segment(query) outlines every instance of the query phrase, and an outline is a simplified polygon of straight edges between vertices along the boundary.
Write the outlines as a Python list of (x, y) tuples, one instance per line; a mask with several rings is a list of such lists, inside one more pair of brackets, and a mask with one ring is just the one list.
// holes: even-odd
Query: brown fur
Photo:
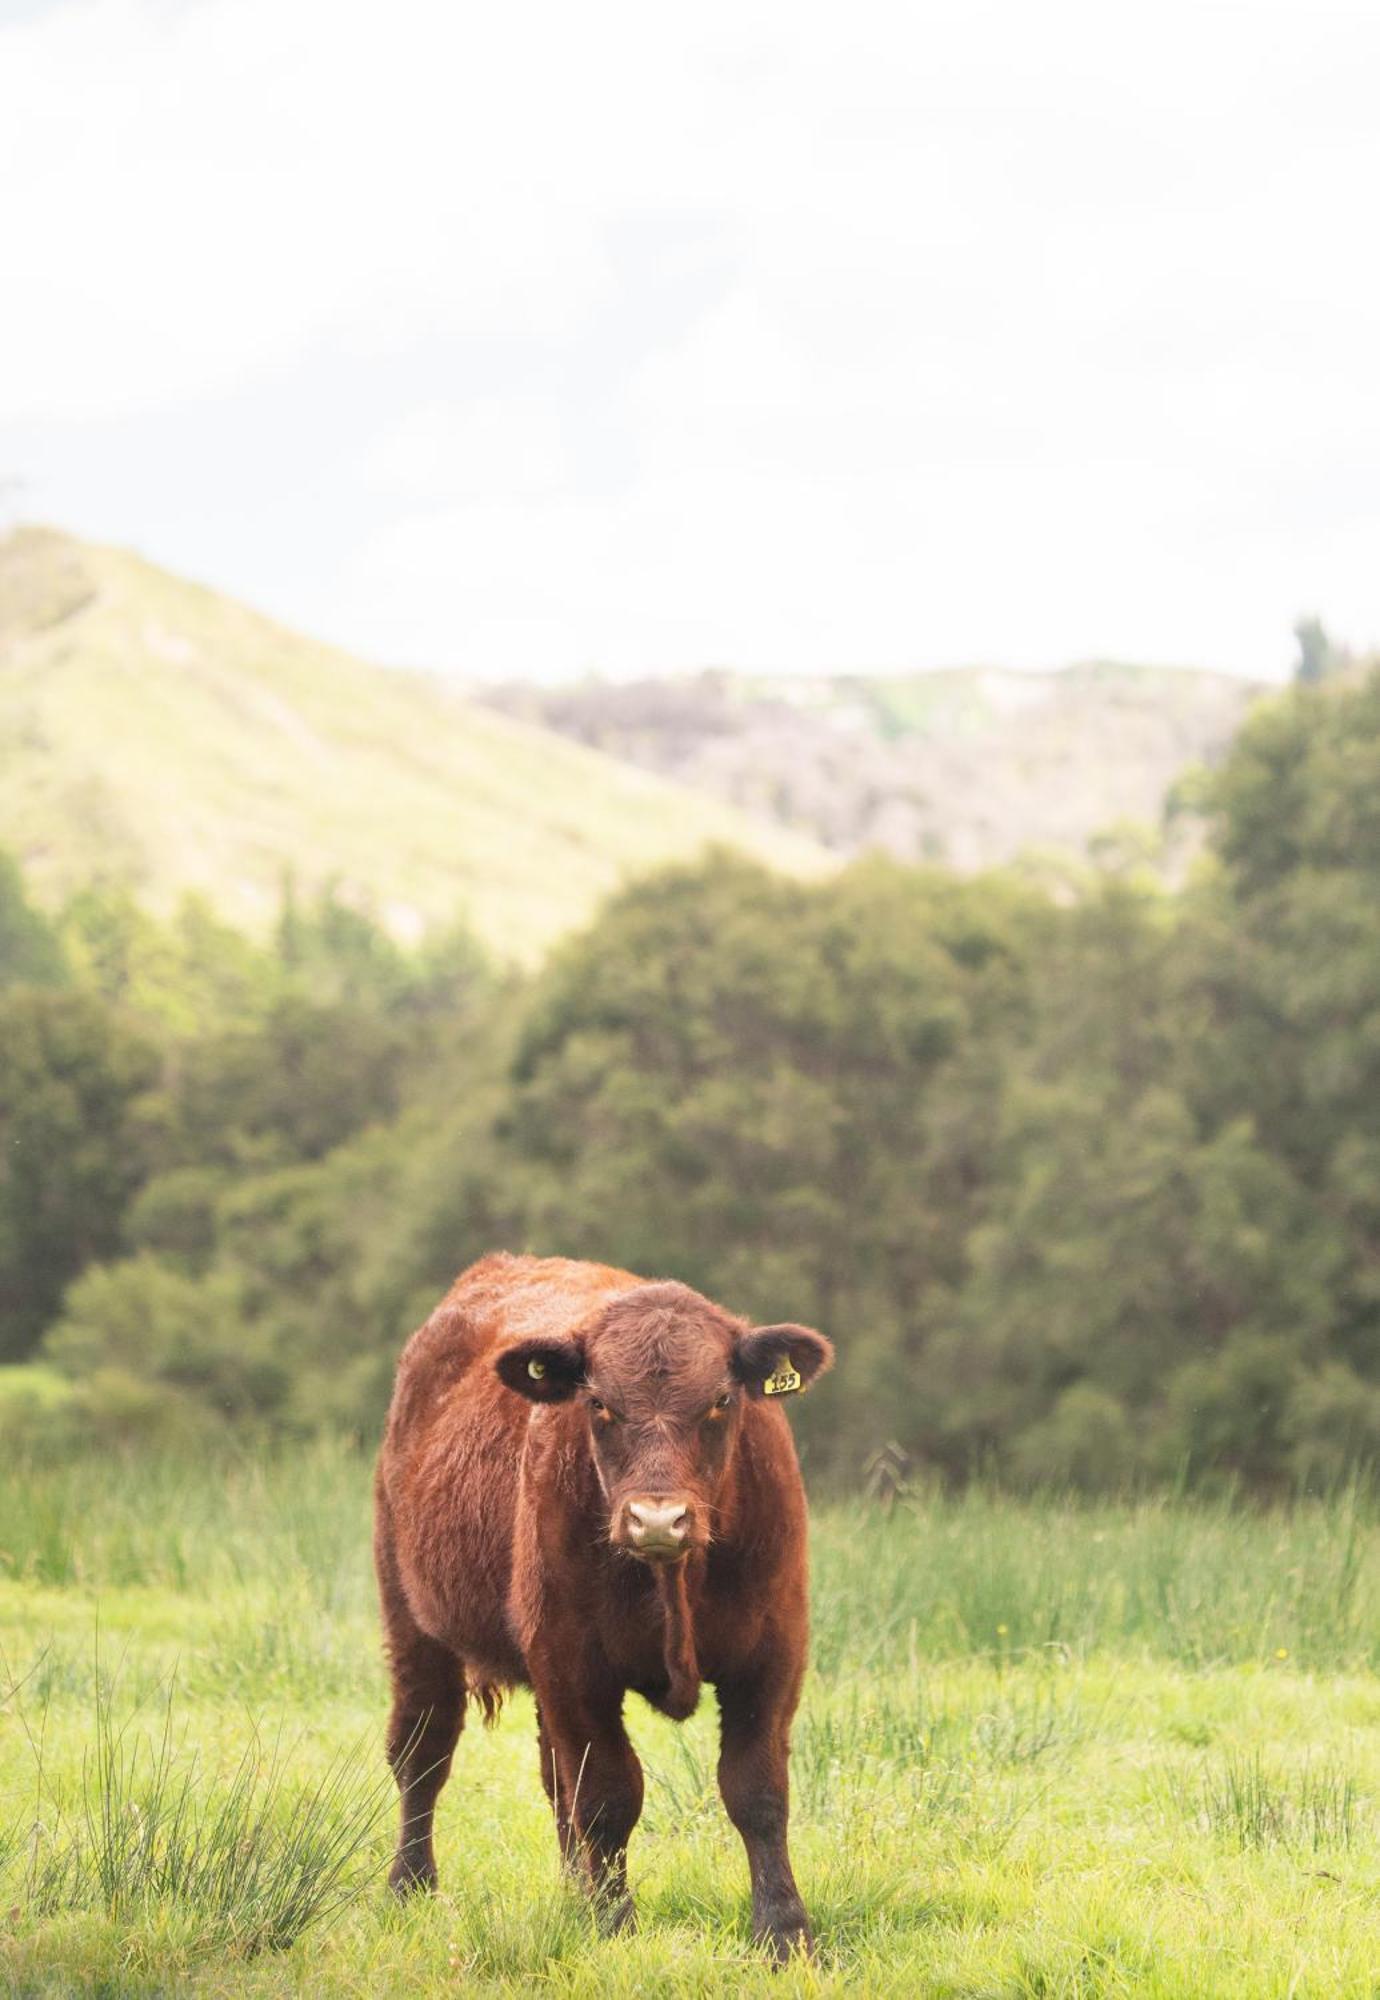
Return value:
[[(536, 1693), (543, 1778), (566, 1857), (579, 1864), (612, 1926), (631, 1919), (624, 1856), (642, 1801), (641, 1771), (621, 1721), (628, 1688), (678, 1720), (695, 1709), (702, 1677), (715, 1684), (721, 1715), (720, 1787), (746, 1845), (753, 1884), (754, 1931), (782, 1954), (810, 1937), (787, 1855), (787, 1751), (806, 1648), (806, 1513), (789, 1421), (762, 1386), (779, 1364), (793, 1366), (805, 1383), (831, 1361), (830, 1344), (807, 1328), (751, 1329), (690, 1289), (594, 1264), (494, 1255), (466, 1270), (402, 1355), (376, 1481), (375, 1553), (394, 1691), (388, 1750), (402, 1792), (403, 1825), (391, 1879), (397, 1889), (435, 1883), (431, 1817), (460, 1731), (467, 1692), (491, 1720), (502, 1688), (525, 1682)], [(642, 1502), (678, 1509), (679, 1545), (636, 1552)]]

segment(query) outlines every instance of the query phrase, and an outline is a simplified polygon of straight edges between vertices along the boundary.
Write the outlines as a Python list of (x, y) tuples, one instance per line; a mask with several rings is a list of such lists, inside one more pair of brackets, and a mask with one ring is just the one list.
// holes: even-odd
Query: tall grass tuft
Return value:
[(1304, 1766), (1291, 1774), (1271, 1773), (1258, 1750), (1248, 1756), (1229, 1753), (1195, 1771), (1166, 1771), (1155, 1786), (1167, 1812), (1241, 1851), (1275, 1848), (1310, 1853), (1351, 1848), (1359, 1831), (1359, 1797), (1355, 1777), (1335, 1762)]
[(246, 1955), (287, 1948), (307, 1930), (341, 1911), (377, 1876), (381, 1855), (379, 1836), (392, 1791), (373, 1751), (350, 1750), (333, 1759), (317, 1782), (303, 1785), (290, 1777), (290, 1743), (253, 1734), (228, 1777), (212, 1779), (176, 1738), (174, 1690), (169, 1686), (155, 1732), (137, 1729), (133, 1718), (116, 1719), (113, 1690), (98, 1673), (92, 1746), (84, 1760), (79, 1797), (72, 1804), (45, 1783), (42, 1730), (30, 1733), (36, 1771), (36, 1806), (28, 1828), (11, 1830), (11, 1846), (28, 1849), (21, 1887), (23, 1904), (39, 1918), (76, 1910), (99, 1910), (125, 1924), (176, 1911), (188, 1923), (192, 1939), (202, 1950), (233, 1949)]

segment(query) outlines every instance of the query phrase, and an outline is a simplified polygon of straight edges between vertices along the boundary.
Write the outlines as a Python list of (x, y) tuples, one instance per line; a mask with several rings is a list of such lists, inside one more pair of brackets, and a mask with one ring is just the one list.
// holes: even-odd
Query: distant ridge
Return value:
[(302, 892), (333, 882), (404, 937), (464, 915), (500, 955), (531, 961), (628, 875), (721, 842), (787, 870), (812, 873), (829, 864), (813, 841), (761, 823), (718, 800), (466, 699), (431, 680), (370, 665), (295, 634), (225, 597), (161, 571), (130, 553), (88, 545), (47, 528), (22, 527), (0, 542), (0, 843), (16, 854), (39, 894), (52, 903), (96, 874), (126, 879), (152, 908), (167, 910), (187, 891), (203, 892), (226, 917), (253, 930), (272, 920), (288, 873)]
[(895, 677), (850, 675), (764, 679), (717, 671), (675, 679), (538, 688), (523, 684), (491, 688), (484, 697), (498, 709), (706, 791), (777, 824), (808, 833), (843, 855), (878, 846), (908, 859), (941, 861), (966, 871), (1001, 863), (1033, 849), (1080, 855), (1094, 838), (1125, 822), (1159, 826), (1167, 792), (1188, 765), (1217, 761), (1266, 685), (1211, 672), (1095, 662), (1042, 675), (972, 667)]

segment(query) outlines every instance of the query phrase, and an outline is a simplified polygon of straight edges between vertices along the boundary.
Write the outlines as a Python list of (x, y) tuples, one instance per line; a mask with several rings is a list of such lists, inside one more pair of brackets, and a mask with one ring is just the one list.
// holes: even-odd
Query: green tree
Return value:
[(1348, 664), (1347, 652), (1333, 643), (1319, 616), (1307, 615), (1299, 618), (1293, 628), (1298, 650), (1294, 671), (1294, 680), (1303, 685), (1317, 685)]
[(269, 954), (217, 918), (203, 898), (186, 896), (168, 924), (157, 921), (123, 884), (100, 882), (84, 887), (69, 899), (60, 918), (60, 932), (78, 983), (108, 1003), (148, 1022), (161, 1033), (194, 1038), (209, 1027), (257, 1020), (278, 990), (277, 971)]
[(67, 983), (68, 970), (56, 930), (28, 900), (19, 868), (9, 855), (0, 850), (0, 990), (17, 985), (60, 986)]
[(1380, 670), (1353, 687), (1297, 691), (1254, 716), (1216, 781), (1217, 843), (1224, 864), (1209, 940), (1196, 973), (1208, 1016), (1195, 1045), (1196, 1094), (1211, 1115), (1248, 1115), (1260, 1137), (1346, 1237), (1349, 1257), (1335, 1289), (1332, 1338), (1337, 1357), (1371, 1380), (1380, 1379)]
[(124, 1211), (144, 1172), (136, 1136), (135, 1104), (157, 1074), (154, 1048), (88, 995), (20, 988), (0, 997), (0, 1357), (16, 1360), (30, 1353), (55, 1312), (66, 1284), (91, 1262), (111, 1255), (118, 1245)]
[(849, 1340), (849, 1369), (831, 1384), (829, 1420), (801, 1417), (816, 1451), (846, 1463), (890, 1433), (897, 1396), (909, 1396), (929, 1326), (963, 1269), (963, 1239), (975, 1186), (981, 1186), (1001, 1075), (994, 1047), (1022, 1030), (1026, 1004), (1025, 950), (1045, 919), (1044, 905), (1007, 883), (971, 884), (872, 862), (816, 888), (787, 882), (723, 856), (701, 868), (671, 870), (617, 898), (596, 928), (567, 947), (537, 984), (513, 1060), (511, 1101), (500, 1122), (504, 1180), (520, 1199), (525, 1243), (680, 1277), (756, 1318), (805, 1317)]
[(1110, 1400), (1122, 1413), (1120, 1479), (1173, 1471), (1186, 1457), (1198, 1471), (1232, 1469), (1259, 1481), (1284, 1474), (1288, 1457), (1279, 1427), (1244, 1405), (1232, 1432), (1193, 1421), (1193, 1407), (1236, 1379), (1229, 1356), (1267, 1348), (1279, 1356), (1283, 1382), (1325, 1354), (1342, 1243), (1283, 1166), (1260, 1147), (1244, 1121), (1203, 1140), (1183, 1099), (1159, 1084), (1126, 1100), (1074, 1072), (1057, 1087), (1024, 1085), (1010, 1096), (989, 1217), (973, 1232), (971, 1276), (931, 1354), (931, 1384), (940, 1434), (930, 1445), (955, 1471), (995, 1462), (1056, 1474), (1056, 1443), (1074, 1444), (1070, 1397), (1075, 1388)]
[(187, 1277), (146, 1254), (88, 1270), (71, 1286), (61, 1316), (45, 1338), (44, 1354), (63, 1370), (82, 1380), (96, 1375), (148, 1381), (187, 1394), (225, 1418), (238, 1420), (275, 1413), (288, 1395), (291, 1371), (274, 1352), (266, 1329), (254, 1325), (243, 1310), (240, 1287), (233, 1273), (223, 1270), (202, 1278)]
[(371, 1010), (347, 1005), (327, 1006), (287, 996), (256, 1026), (211, 1033), (182, 1047), (172, 1067), (166, 1091), (155, 1109), (162, 1128), (161, 1145), (169, 1165), (229, 1166), (255, 1170), (301, 1160), (320, 1159), (364, 1126), (392, 1118), (400, 1109), (402, 1076), (410, 1049), (402, 1028)]

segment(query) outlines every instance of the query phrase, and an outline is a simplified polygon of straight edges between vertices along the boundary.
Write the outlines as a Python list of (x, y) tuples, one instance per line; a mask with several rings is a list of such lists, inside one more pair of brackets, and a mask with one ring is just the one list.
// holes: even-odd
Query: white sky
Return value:
[(974, 0), (903, 5), (405, 0), (0, 0), (0, 472), (27, 482), (12, 510), (126, 544), (372, 655), (485, 677), (697, 668), (899, 668), (980, 660), (1033, 667), (1096, 654), (1282, 672), (1296, 613), (1315, 608), (1342, 638), (1380, 639), (1380, 5), (1303, 0), (1271, 5)]

